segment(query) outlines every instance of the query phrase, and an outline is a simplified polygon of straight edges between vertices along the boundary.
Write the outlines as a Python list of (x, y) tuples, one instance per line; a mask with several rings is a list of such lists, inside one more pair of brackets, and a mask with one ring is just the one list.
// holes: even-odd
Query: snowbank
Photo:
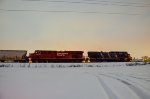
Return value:
[(142, 62), (109, 62), (109, 63), (107, 62), (105, 63), (30, 63), (32, 64), (26, 63), (0, 63), (0, 67), (13, 67), (11, 68), (17, 67), (26, 68), (24, 67), (33, 68), (59, 68), (74, 67), (109, 67), (124, 66), (135, 66), (146, 65), (150, 63)]

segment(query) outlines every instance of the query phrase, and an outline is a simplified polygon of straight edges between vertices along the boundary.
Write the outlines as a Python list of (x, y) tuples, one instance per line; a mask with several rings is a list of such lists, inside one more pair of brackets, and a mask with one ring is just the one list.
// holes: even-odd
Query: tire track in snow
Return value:
[(126, 80), (122, 78), (110, 75), (103, 74), (99, 74), (106, 77), (112, 78), (119, 81), (124, 84), (128, 86), (129, 88), (135, 92), (140, 99), (150, 99), (150, 94), (146, 93), (140, 88), (138, 86), (134, 86), (136, 85), (134, 84), (126, 79)]
[[(135, 83), (137, 87), (137, 85), (147, 90), (148, 91), (150, 91), (150, 88), (148, 87), (146, 87), (142, 84), (136, 81), (137, 80), (142, 81), (143, 83), (143, 81), (150, 84), (150, 82), (144, 79), (145, 78), (139, 78), (138, 80), (138, 77), (127, 75), (122, 75), (114, 74), (117, 76), (122, 78), (122, 77), (128, 81), (135, 85)], [(130, 80), (130, 78), (131, 78), (131, 79)], [(134, 79), (135, 79), (135, 80), (134, 81)]]
[(148, 78), (136, 77), (132, 75), (128, 75), (120, 74), (109, 73), (109, 74), (119, 76), (121, 76), (133, 78), (145, 81), (150, 82), (150, 78)]
[(109, 98), (110, 99), (119, 99), (115, 93), (109, 88), (99, 76), (95, 76), (97, 77), (99, 82), (100, 82), (104, 89), (107, 94), (107, 95)]
[(150, 82), (150, 79), (148, 78), (142, 78), (129, 75), (126, 75), (129, 77), (142, 80), (149, 82)]
[(86, 73), (93, 76), (97, 78), (99, 82), (102, 86), (104, 90), (105, 91), (107, 96), (108, 96), (108, 99), (119, 99), (117, 95), (111, 90), (111, 87), (110, 89), (106, 83), (105, 85), (105, 83), (101, 77), (96, 74), (88, 73), (90, 72), (84, 72)]
[[(118, 77), (124, 78), (125, 79), (133, 84), (133, 83), (142, 87), (150, 91), (150, 89), (144, 86), (136, 81), (134, 81), (136, 80), (141, 81), (143, 81), (150, 84), (150, 82), (149, 78), (145, 78), (137, 77), (130, 75), (118, 74), (110, 73), (108, 74), (114, 75)], [(135, 80), (134, 80), (134, 79), (135, 79)]]

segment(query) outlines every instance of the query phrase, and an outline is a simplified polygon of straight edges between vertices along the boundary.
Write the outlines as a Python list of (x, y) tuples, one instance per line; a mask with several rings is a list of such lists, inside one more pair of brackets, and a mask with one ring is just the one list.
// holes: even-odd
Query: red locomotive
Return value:
[(30, 53), (29, 58), (32, 62), (82, 62), (83, 60), (83, 51), (56, 51), (42, 50), (35, 50), (35, 51), (34, 53)]

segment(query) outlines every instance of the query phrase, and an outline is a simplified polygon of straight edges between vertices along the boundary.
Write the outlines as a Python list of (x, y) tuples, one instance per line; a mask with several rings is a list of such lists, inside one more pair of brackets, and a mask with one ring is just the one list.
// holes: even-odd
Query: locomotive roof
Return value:
[[(109, 53), (127, 53), (127, 51), (110, 51)], [(94, 53), (100, 53), (98, 52), (106, 53), (102, 51), (89, 51), (87, 52)], [(106, 52), (107, 53), (109, 52)]]
[(1, 51), (28, 51), (26, 50), (0, 50)]
[(34, 50), (37, 51), (43, 52), (41, 51), (46, 52), (84, 52), (82, 51), (65, 51), (67, 50), (63, 51), (51, 50)]

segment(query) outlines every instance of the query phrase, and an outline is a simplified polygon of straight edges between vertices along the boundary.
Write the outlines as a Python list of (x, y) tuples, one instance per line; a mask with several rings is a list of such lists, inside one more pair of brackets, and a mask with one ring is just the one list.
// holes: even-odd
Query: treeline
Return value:
[(146, 56), (143, 56), (142, 58), (144, 62), (150, 62), (150, 57)]

